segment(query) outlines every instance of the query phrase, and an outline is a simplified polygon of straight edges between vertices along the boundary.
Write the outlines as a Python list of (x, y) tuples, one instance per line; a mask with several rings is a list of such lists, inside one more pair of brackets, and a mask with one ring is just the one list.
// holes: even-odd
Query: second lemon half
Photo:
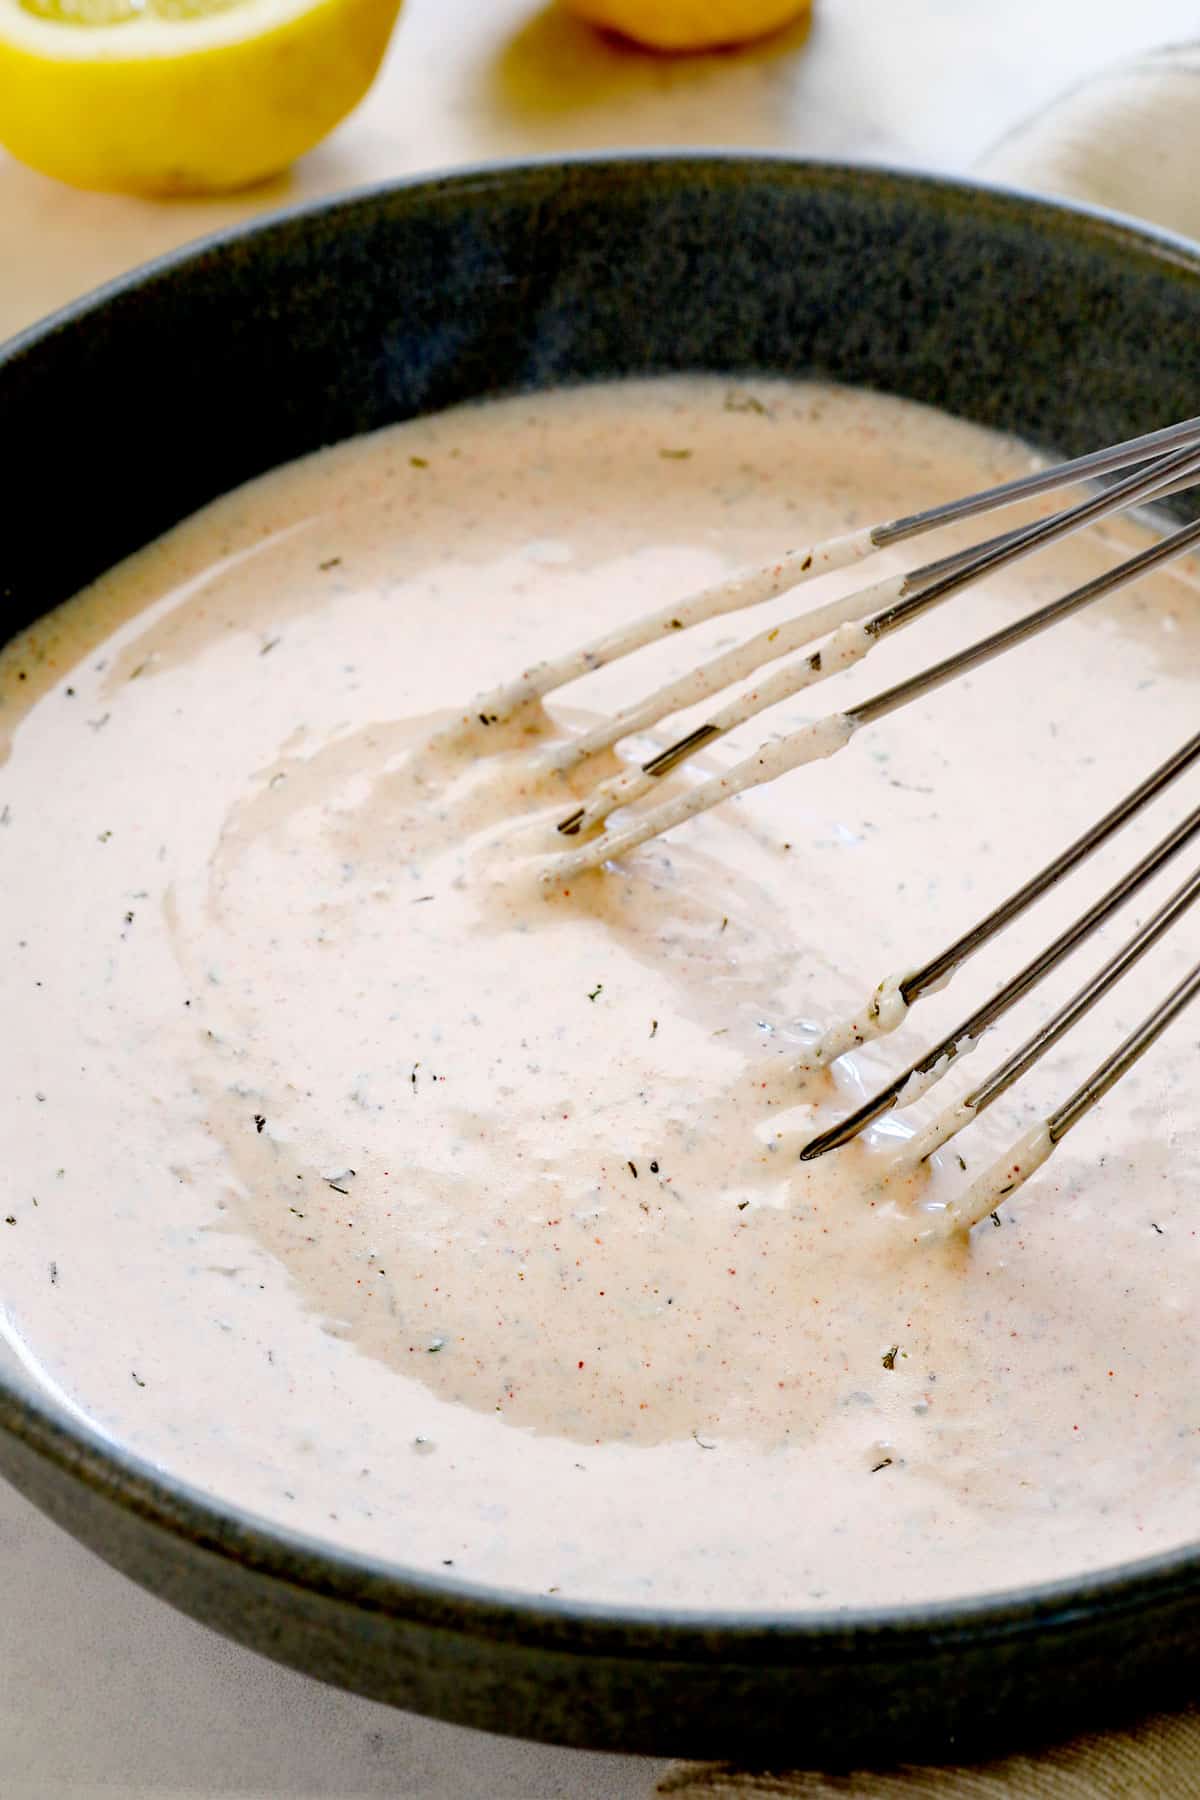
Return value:
[(682, 52), (731, 47), (777, 31), (809, 10), (810, 0), (564, 0), (569, 10), (593, 24), (616, 32), (653, 50)]

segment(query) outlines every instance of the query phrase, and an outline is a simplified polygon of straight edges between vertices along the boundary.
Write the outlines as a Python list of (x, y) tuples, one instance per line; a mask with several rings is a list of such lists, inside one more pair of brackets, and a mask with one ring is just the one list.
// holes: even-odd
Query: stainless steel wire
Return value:
[[(492, 726), (560, 687), (667, 634), (759, 605), (805, 582), (937, 529), (1101, 477), (1118, 477), (1053, 513), (828, 602), (727, 650), (556, 750), (554, 766), (562, 772), (777, 661), (782, 667), (646, 758), (602, 782), (557, 825), (576, 846), (548, 860), (543, 879), (556, 882), (594, 870), (725, 799), (843, 747), (851, 736), (1029, 641), (1200, 545), (1200, 519), (1178, 527), (1066, 594), (869, 697), (801, 728), (665, 801), (639, 806), (664, 777), (748, 719), (861, 661), (874, 644), (915, 623), (980, 580), (1088, 526), (1200, 484), (1200, 416), (951, 501), (800, 550), (635, 621), (478, 697), (463, 718), (467, 728)], [(808, 1161), (849, 1143), (891, 1107), (913, 1100), (1200, 836), (1200, 807), (1196, 807), (993, 995), (851, 1114), (812, 1139), (800, 1153)], [(880, 984), (873, 1002), (851, 1024), (830, 1027), (813, 1054), (825, 1062), (866, 1037), (880, 1036), (1200, 763), (1198, 732), (1033, 876), (925, 964)], [(1199, 867), (1053, 1015), (982, 1081), (916, 1135), (908, 1161), (927, 1158), (1027, 1074), (1182, 918), (1200, 897)], [(1183, 979), (1017, 1150), (972, 1190), (956, 1221), (970, 1226), (979, 1209), (1012, 1191), (1148, 1049), (1200, 991), (1200, 966)], [(818, 648), (793, 658), (791, 654), (824, 637)]]

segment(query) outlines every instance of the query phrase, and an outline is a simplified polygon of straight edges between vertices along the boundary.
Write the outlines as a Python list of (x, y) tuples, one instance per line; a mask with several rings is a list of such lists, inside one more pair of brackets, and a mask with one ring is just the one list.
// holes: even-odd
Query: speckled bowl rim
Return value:
[[(772, 1611), (665, 1608), (552, 1597), (424, 1572), (296, 1531), (164, 1472), (37, 1393), (25, 1395), (0, 1369), (0, 1430), (128, 1514), (182, 1542), (274, 1581), (371, 1613), (445, 1628), (448, 1623), (472, 1637), (554, 1648), (583, 1656), (712, 1663), (796, 1649), (806, 1660), (846, 1661), (869, 1643), (875, 1653), (902, 1655), (906, 1644), (952, 1648), (956, 1640), (999, 1642), (1036, 1631), (1134, 1615), (1200, 1589), (1200, 1541), (1091, 1573), (935, 1602), (841, 1609)], [(378, 183), (276, 209), (189, 242), (90, 291), (0, 344), (0, 399), (6, 364), (141, 287), (277, 225), (348, 214), (394, 194), (427, 191), (447, 195), (575, 167), (624, 170), (650, 165), (694, 172), (740, 165), (761, 174), (777, 167), (825, 182), (906, 187), (932, 208), (967, 207), (1095, 245), (1120, 242), (1195, 278), (1200, 326), (1200, 244), (1108, 209), (1050, 200), (1021, 189), (919, 171), (770, 152), (717, 149), (612, 152), (498, 161)]]

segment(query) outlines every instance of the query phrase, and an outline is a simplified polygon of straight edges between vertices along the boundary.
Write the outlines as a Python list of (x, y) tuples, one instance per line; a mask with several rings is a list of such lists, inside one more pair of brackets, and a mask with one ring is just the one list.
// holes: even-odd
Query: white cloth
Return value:
[(811, 1771), (739, 1772), (725, 1765), (684, 1765), (667, 1774), (658, 1791), (677, 1800), (1200, 1800), (1200, 1710), (1180, 1715), (1156, 1717), (1124, 1732), (1084, 1737), (1037, 1754), (1016, 1754), (985, 1763), (951, 1767), (898, 1766), (894, 1769), (829, 1775)]
[(987, 179), (1126, 212), (1188, 236), (1200, 238), (1200, 183), (1196, 175), (1200, 152), (1200, 45), (1200, 41), (1149, 53), (1094, 76), (1009, 133), (981, 159), (976, 171)]

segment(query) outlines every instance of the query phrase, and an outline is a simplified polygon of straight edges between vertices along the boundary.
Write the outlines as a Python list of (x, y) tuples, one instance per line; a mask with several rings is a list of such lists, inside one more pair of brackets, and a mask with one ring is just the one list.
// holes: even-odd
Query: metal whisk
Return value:
[[(477, 697), (463, 723), (487, 728), (510, 718), (559, 687), (674, 632), (775, 598), (802, 583), (943, 526), (1107, 474), (1133, 470), (1051, 516), (816, 607), (728, 649), (549, 753), (552, 766), (565, 770), (778, 661), (784, 666), (721, 704), (707, 720), (647, 760), (605, 781), (557, 825), (561, 835), (586, 841), (548, 860), (546, 882), (568, 882), (730, 797), (842, 748), (855, 732), (969, 672), (1200, 545), (1200, 520), (1182, 527), (1078, 588), (892, 687), (766, 744), (725, 771), (659, 804), (639, 805), (666, 774), (758, 713), (862, 660), (875, 644), (988, 575), (1096, 521), (1200, 483), (1200, 418), (1195, 418), (939, 506), (791, 552), (775, 562), (732, 577)], [(810, 1059), (820, 1064), (897, 1027), (920, 996), (933, 990), (1200, 760), (1198, 733), (1034, 877), (923, 968), (882, 981), (861, 1013), (824, 1033)], [(908, 1069), (841, 1123), (810, 1141), (801, 1154), (807, 1160), (845, 1144), (894, 1104), (908, 1105), (934, 1084), (958, 1057), (1200, 835), (1200, 806), (1033, 960)], [(1085, 1081), (947, 1209), (947, 1224), (968, 1229), (1022, 1183), (1200, 992), (1199, 963)], [(911, 1167), (934, 1153), (1006, 1091), (1163, 937), (1200, 895), (1199, 868), (1106, 964), (1015, 1053), (913, 1139), (902, 1156)], [(629, 808), (628, 820), (614, 829), (607, 820), (619, 808)]]
[[(840, 1123), (812, 1139), (800, 1154), (807, 1161), (847, 1144), (892, 1106), (913, 1103), (947, 1072), (951, 1064), (1200, 835), (1200, 810), (1198, 806), (1043, 950), (925, 1054)], [(976, 925), (915, 972), (882, 982), (861, 1014), (823, 1035), (813, 1060), (829, 1061), (849, 1048), (895, 1029), (919, 997), (942, 986), (965, 962), (1117, 832), (1200, 758), (1199, 732), (1074, 842)], [(1198, 867), (1128, 940), (1033, 1035), (959, 1101), (944, 1110), (903, 1148), (900, 1165), (915, 1168), (969, 1125), (1014, 1084), (1098, 1002), (1162, 938), (1200, 896), (1200, 871)], [(986, 1217), (1044, 1163), (1055, 1146), (1105, 1095), (1200, 992), (1199, 962), (1070, 1096), (948, 1206), (946, 1224), (968, 1228)]]

